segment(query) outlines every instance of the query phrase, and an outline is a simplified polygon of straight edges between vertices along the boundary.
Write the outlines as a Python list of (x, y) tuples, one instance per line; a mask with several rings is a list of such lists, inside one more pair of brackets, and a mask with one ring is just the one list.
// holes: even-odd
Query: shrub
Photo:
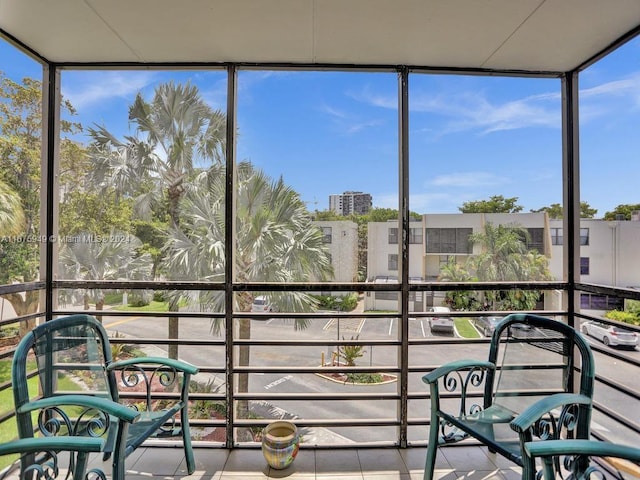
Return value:
[(611, 310), (605, 314), (605, 318), (622, 322), (634, 325), (640, 325), (640, 319), (637, 314), (634, 313), (615, 310)]
[(158, 292), (154, 292), (153, 297), (153, 301), (160, 302), (165, 302), (166, 300), (165, 292), (164, 291), (160, 291)]
[(333, 310), (350, 311), (356, 308), (358, 301), (358, 294), (354, 292), (345, 296), (320, 295), (314, 296), (318, 302), (319, 308), (327, 310)]
[(348, 295), (343, 297), (342, 298), (342, 303), (341, 301), (342, 309), (342, 310), (347, 311), (351, 311), (355, 309), (357, 305), (358, 301), (358, 296), (356, 293), (352, 293)]
[(365, 384), (380, 383), (383, 381), (382, 375), (377, 373), (349, 373), (346, 374), (348, 382)]
[(130, 296), (128, 301), (128, 305), (132, 307), (143, 307), (148, 305), (149, 301), (145, 299), (142, 295), (135, 294)]
[[(338, 347), (338, 351), (341, 359), (343, 358), (347, 366), (355, 366), (355, 360), (364, 356), (365, 351), (363, 345), (343, 345)], [(350, 340), (358, 340), (359, 336), (354, 337), (352, 336)]]

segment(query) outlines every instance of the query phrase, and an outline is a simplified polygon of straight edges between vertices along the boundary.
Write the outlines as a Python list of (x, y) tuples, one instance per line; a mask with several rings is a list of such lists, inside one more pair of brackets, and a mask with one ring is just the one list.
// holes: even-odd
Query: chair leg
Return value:
[[(88, 453), (82, 452), (78, 452), (76, 459), (75, 470), (73, 473), (73, 480), (85, 480), (85, 474), (87, 469), (88, 461)], [(70, 456), (74, 454), (73, 452), (70, 452)]]
[(183, 410), (181, 417), (182, 419), (182, 426), (183, 448), (184, 448), (188, 474), (191, 475), (195, 470), (195, 462), (193, 450), (191, 442), (190, 430), (189, 421), (187, 414), (187, 409), (186, 406)]
[(434, 474), (436, 457), (439, 444), (438, 440), (439, 434), (439, 419), (436, 415), (432, 415), (430, 429), (424, 473), (424, 480), (432, 480)]

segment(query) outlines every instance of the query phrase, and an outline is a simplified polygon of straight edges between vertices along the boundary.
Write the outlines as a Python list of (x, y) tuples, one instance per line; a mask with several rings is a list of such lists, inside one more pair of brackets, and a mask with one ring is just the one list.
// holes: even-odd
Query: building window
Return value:
[(409, 231), (409, 243), (412, 244), (422, 244), (423, 240), (423, 237), (422, 228), (410, 228)]
[(473, 230), (470, 228), (426, 228), (426, 241), (425, 252), (433, 254), (450, 254), (454, 253), (465, 254), (472, 254), (472, 246), (469, 241), (469, 237)]
[(323, 239), (323, 243), (332, 243), (332, 227), (321, 227), (322, 229)]
[(388, 233), (388, 243), (391, 244), (398, 244), (398, 228), (389, 228)]
[(398, 269), (398, 254), (389, 254), (388, 257), (388, 270), (391, 271), (397, 271)]
[(589, 228), (580, 228), (580, 244), (581, 246), (585, 245), (589, 245)]
[[(563, 245), (563, 228), (550, 228), (552, 245)], [(580, 228), (580, 245), (584, 246), (589, 245), (589, 228)]]
[(580, 257), (580, 274), (583, 275), (589, 275), (589, 257)]
[[(409, 244), (421, 244), (423, 240), (422, 228), (409, 228)], [(394, 227), (388, 229), (388, 244), (398, 244), (399, 240), (398, 233), (399, 229)]]
[(610, 296), (593, 294), (582, 293), (580, 296), (580, 305), (581, 309), (604, 310), (624, 310), (624, 299)]
[(544, 228), (526, 228), (529, 235), (526, 244), (528, 250), (536, 250), (539, 252), (544, 252)]

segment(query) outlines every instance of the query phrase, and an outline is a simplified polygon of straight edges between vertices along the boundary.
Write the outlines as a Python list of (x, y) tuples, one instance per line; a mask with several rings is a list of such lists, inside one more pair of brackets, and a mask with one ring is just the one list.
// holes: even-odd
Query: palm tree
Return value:
[(5, 237), (16, 236), (24, 233), (25, 223), (25, 217), (21, 202), (20, 196), (6, 183), (0, 180), (0, 237)]
[[(248, 163), (243, 161), (236, 169), (236, 211), (234, 256), (235, 266), (235, 282), (298, 282), (323, 281), (333, 277), (329, 254), (323, 242), (322, 232), (313, 225), (308, 211), (296, 192), (286, 186), (281, 178), (274, 181)], [(199, 175), (187, 190), (180, 206), (182, 214), (180, 227), (172, 229), (167, 251), (168, 269), (173, 279), (185, 278), (221, 282), (225, 280), (224, 238), (225, 184), (224, 167), (217, 166)], [(313, 312), (317, 305), (313, 297), (303, 292), (259, 292), (281, 312)], [(224, 297), (221, 291), (192, 292), (189, 301), (204, 310), (224, 312)], [(235, 295), (234, 311), (249, 312), (256, 292), (240, 292)], [(247, 318), (237, 319), (237, 339), (251, 339), (251, 320)], [(238, 364), (243, 367), (250, 364), (250, 347), (242, 344), (239, 348)], [(238, 392), (248, 392), (248, 374), (240, 374), (238, 380)], [(248, 408), (247, 401), (238, 402), (238, 418), (247, 418)], [(218, 319), (212, 322), (212, 332), (218, 334), (225, 328), (222, 321)], [(306, 328), (305, 319), (295, 319), (294, 328)]]
[[(482, 246), (482, 252), (470, 258), (470, 267), (475, 271), (478, 281), (493, 282), (501, 281), (506, 282), (550, 280), (552, 277), (548, 269), (548, 259), (537, 252), (528, 250), (525, 241), (529, 233), (523, 228), (517, 225), (494, 225), (488, 221), (485, 226), (484, 231), (470, 235), (469, 239), (472, 244), (478, 244)], [(484, 292), (486, 300), (492, 310), (520, 310), (533, 308), (540, 295), (538, 291), (519, 290), (489, 291)]]
[[(129, 110), (129, 119), (136, 127), (136, 135), (119, 140), (103, 127), (89, 129), (93, 140), (91, 155), (95, 165), (91, 178), (93, 185), (105, 187), (115, 187), (120, 195), (133, 197), (135, 201), (134, 210), (139, 217), (149, 219), (153, 213), (163, 209), (168, 217), (170, 228), (176, 229), (180, 222), (180, 201), (196, 168), (203, 168), (222, 163), (224, 158), (226, 133), (226, 118), (223, 112), (211, 108), (201, 97), (197, 87), (190, 84), (182, 85), (170, 82), (157, 86), (152, 101), (147, 103), (139, 92)], [(178, 338), (179, 329), (178, 316), (169, 316), (169, 338)], [(178, 345), (169, 345), (169, 357), (178, 358)], [(178, 312), (178, 304), (171, 301), (169, 311)]]
[[(146, 280), (150, 278), (151, 267), (150, 254), (138, 255), (138, 250), (142, 246), (142, 242), (134, 236), (120, 232), (113, 232), (107, 236), (98, 236), (88, 233), (82, 233), (69, 238), (62, 246), (59, 253), (60, 274), (62, 278), (68, 278), (76, 280), (117, 280), (125, 278), (132, 280)], [(82, 293), (82, 299), (87, 311), (91, 291), (97, 310), (103, 310), (105, 301), (103, 290), (88, 290)]]
[[(478, 280), (470, 274), (465, 266), (461, 265), (455, 258), (450, 258), (447, 264), (442, 266), (438, 277), (438, 281), (443, 282), (469, 282)], [(445, 302), (450, 305), (453, 310), (475, 310), (481, 305), (477, 298), (477, 292), (469, 291), (454, 290), (446, 292), (445, 297)]]

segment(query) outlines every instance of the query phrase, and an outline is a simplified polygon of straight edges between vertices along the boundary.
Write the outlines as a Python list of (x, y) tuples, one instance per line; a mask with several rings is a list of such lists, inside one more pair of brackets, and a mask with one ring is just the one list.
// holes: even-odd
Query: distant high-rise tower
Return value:
[(333, 194), (329, 196), (329, 209), (337, 213), (337, 214), (345, 216), (353, 213), (356, 214), (366, 214), (372, 206), (372, 196), (367, 193), (351, 191), (347, 191), (342, 194)]

